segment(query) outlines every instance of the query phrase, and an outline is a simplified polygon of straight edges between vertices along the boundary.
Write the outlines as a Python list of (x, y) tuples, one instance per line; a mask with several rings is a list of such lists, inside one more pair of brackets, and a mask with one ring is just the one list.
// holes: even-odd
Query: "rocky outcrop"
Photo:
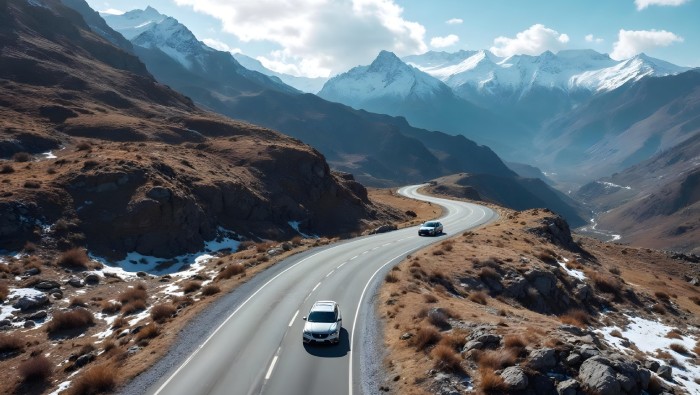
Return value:
[(569, 226), (565, 219), (557, 215), (552, 215), (542, 219), (539, 226), (527, 229), (527, 231), (537, 236), (545, 239), (551, 243), (567, 250), (574, 252), (582, 252), (582, 250), (573, 240)]

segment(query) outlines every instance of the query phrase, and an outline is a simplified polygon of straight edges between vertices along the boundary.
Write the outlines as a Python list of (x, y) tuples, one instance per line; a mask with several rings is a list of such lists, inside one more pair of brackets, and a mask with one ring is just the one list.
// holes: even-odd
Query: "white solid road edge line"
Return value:
[(270, 378), (276, 363), (278, 359), (278, 355), (274, 356), (274, 357), (268, 370), (265, 377), (265, 380), (269, 380)]
[(362, 301), (369, 285), (380, 270), (397, 259), (408, 254), (417, 248), (414, 247), (398, 255), (387, 262), (375, 271), (366, 284), (361, 294), (355, 314), (351, 330), (351, 337), (349, 341), (350, 345), (349, 360), (349, 383), (348, 394), (351, 395), (353, 394), (353, 382), (352, 378), (353, 362), (353, 354), (354, 346), (353, 348), (354, 333), (357, 320)]

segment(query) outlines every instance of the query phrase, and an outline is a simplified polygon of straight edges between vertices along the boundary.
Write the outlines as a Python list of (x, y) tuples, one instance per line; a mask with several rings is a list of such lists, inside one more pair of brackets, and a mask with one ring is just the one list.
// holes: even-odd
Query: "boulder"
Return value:
[(48, 303), (49, 300), (47, 294), (35, 294), (37, 295), (26, 296), (20, 297), (13, 305), (14, 308), (19, 309), (24, 312), (30, 310), (43, 306)]
[(524, 371), (520, 367), (516, 366), (512, 366), (504, 369), (500, 374), (500, 375), (503, 380), (504, 384), (508, 390), (521, 390), (525, 389), (528, 385), (528, 378)]
[(557, 386), (557, 393), (560, 395), (577, 395), (580, 385), (575, 379), (569, 379), (559, 383)]
[(48, 315), (46, 310), (40, 310), (42, 311), (38, 311), (26, 317), (27, 321), (28, 320), (36, 321), (45, 319)]
[(82, 367), (95, 360), (96, 356), (92, 353), (88, 353), (78, 357), (75, 361), (74, 366), (78, 368)]
[(43, 291), (47, 291), (55, 289), (60, 289), (60, 285), (61, 284), (56, 281), (48, 280), (42, 280), (33, 286), (35, 289)]
[(615, 371), (610, 365), (610, 361), (605, 358), (599, 356), (587, 359), (582, 364), (579, 370), (579, 377), (582, 383), (588, 387), (592, 391), (600, 395), (616, 395), (620, 394), (621, 388), (620, 384), (617, 379), (617, 375)]
[(500, 345), (501, 339), (501, 335), (491, 334), (482, 334), (471, 340), (469, 340), (463, 348), (463, 352), (469, 351), (473, 349), (480, 349), (496, 348)]
[(531, 368), (540, 371), (544, 371), (552, 368), (556, 365), (557, 361), (555, 350), (548, 348), (543, 349), (539, 349), (535, 350), (530, 353), (530, 358), (528, 364)]
[(378, 227), (371, 232), (373, 234), (384, 233), (397, 230), (397, 226), (392, 224), (386, 224)]
[(667, 380), (672, 380), (672, 367), (668, 365), (662, 365), (656, 370), (657, 375)]
[(660, 366), (660, 364), (658, 361), (652, 360), (648, 360), (644, 361), (644, 367), (649, 370), (656, 373)]
[(580, 347), (578, 352), (584, 360), (586, 360), (590, 358), (595, 357), (600, 355), (600, 351), (596, 348), (594, 346), (588, 345), (584, 345)]
[(76, 277), (71, 277), (68, 281), (67, 279), (67, 284), (70, 285), (75, 288), (81, 288), (84, 286), (83, 281)]
[(92, 285), (96, 285), (100, 283), (100, 276), (94, 273), (91, 273), (86, 276), (84, 280), (85, 284)]

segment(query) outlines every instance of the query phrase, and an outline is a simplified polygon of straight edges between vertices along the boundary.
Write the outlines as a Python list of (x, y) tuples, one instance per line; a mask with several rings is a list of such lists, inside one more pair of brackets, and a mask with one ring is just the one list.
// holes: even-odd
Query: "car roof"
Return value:
[(319, 311), (333, 311), (335, 307), (338, 304), (334, 301), (316, 301), (312, 307), (312, 310)]

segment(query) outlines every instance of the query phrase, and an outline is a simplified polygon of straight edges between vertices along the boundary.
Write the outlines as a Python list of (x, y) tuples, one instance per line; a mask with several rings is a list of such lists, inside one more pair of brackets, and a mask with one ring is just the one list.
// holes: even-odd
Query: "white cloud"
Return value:
[(392, 0), (209, 0), (174, 0), (180, 6), (189, 5), (196, 11), (210, 15), (220, 20), (224, 31), (233, 34), (243, 42), (258, 41), (276, 44), (281, 49), (260, 58), (261, 62), (275, 71), (294, 70), (296, 75), (323, 76), (345, 71), (354, 66), (370, 63), (381, 49), (393, 51), (400, 56), (425, 52), (427, 48), (425, 41), (425, 29), (421, 24), (403, 19), (403, 9)]
[(99, 11), (99, 13), (111, 15), (122, 15), (125, 13), (124, 11), (112, 8), (110, 8), (105, 10)]
[(594, 43), (598, 44), (603, 42), (604, 40), (601, 38), (595, 38), (593, 34), (589, 34), (585, 36), (585, 41), (590, 43)]
[(494, 46), (490, 48), (491, 52), (498, 56), (505, 57), (519, 54), (538, 55), (547, 50), (553, 51), (557, 51), (564, 48), (569, 41), (569, 36), (548, 28), (541, 24), (535, 24), (526, 30), (521, 32), (517, 33), (515, 38), (502, 37), (497, 37), (494, 41)]
[(202, 40), (203, 43), (212, 48), (220, 51), (224, 51), (229, 52), (234, 54), (242, 52), (240, 48), (232, 48), (227, 44), (221, 41), (214, 39), (210, 38), (206, 38)]
[(430, 45), (435, 48), (443, 48), (451, 46), (455, 44), (459, 41), (459, 36), (452, 34), (442, 37), (433, 37), (430, 42)]
[(677, 42), (683, 42), (683, 38), (671, 32), (663, 30), (659, 31), (655, 30), (645, 31), (629, 31), (622, 29), (619, 31), (618, 40), (613, 45), (613, 50), (610, 55), (612, 59), (620, 60), (630, 58), (642, 52), (658, 47), (665, 47)]
[(635, 0), (635, 4), (638, 10), (642, 10), (648, 7), (653, 5), (664, 6), (679, 6), (688, 2), (690, 0)]
[(452, 25), (457, 24), (461, 24), (463, 23), (463, 19), (459, 18), (453, 18), (448, 20), (447, 19), (446, 23)]

